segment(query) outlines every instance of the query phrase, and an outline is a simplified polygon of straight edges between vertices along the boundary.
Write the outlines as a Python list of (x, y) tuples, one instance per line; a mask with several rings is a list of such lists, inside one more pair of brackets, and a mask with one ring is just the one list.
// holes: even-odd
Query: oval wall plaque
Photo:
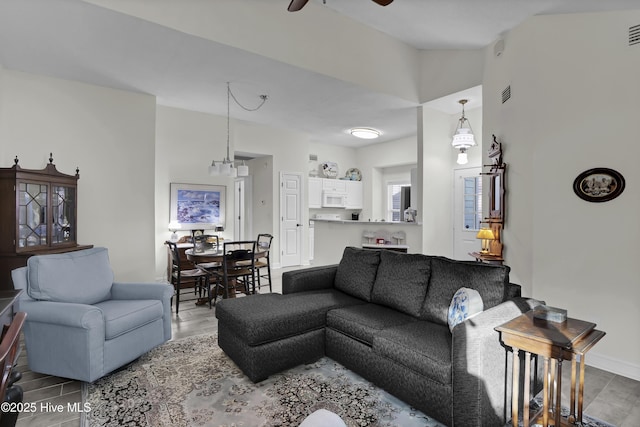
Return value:
[(577, 196), (584, 200), (591, 202), (605, 202), (614, 199), (624, 191), (625, 183), (623, 176), (618, 172), (614, 170), (606, 168), (595, 168), (583, 172), (575, 178), (573, 185), (573, 189)]

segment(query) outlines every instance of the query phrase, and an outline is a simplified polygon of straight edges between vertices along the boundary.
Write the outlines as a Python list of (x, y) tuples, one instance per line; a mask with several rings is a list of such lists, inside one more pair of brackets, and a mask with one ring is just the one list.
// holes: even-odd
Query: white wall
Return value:
[[(504, 234), (506, 263), (512, 267), (512, 279), (524, 286), (524, 293), (546, 301), (549, 305), (566, 308), (569, 316), (594, 322), (608, 334), (589, 354), (586, 362), (640, 380), (640, 344), (636, 329), (640, 322), (640, 265), (638, 261), (640, 195), (637, 184), (640, 180), (637, 120), (640, 115), (638, 72), (640, 68), (640, 46), (628, 46), (628, 28), (640, 22), (640, 11), (631, 11), (534, 17), (508, 34), (505, 40), (505, 52), (494, 58), (492, 48), (487, 48), (483, 103), (485, 139), (493, 132), (502, 140), (507, 168), (507, 214)], [(588, 203), (578, 198), (572, 191), (573, 180), (581, 172), (595, 167), (608, 167), (619, 171), (626, 179), (627, 186), (620, 198), (604, 203)], [(512, 98), (502, 106), (498, 93), (511, 84)]]
[[(354, 167), (360, 168), (359, 161), (356, 149), (348, 147), (326, 144), (312, 143), (309, 144), (309, 155), (316, 155), (318, 159), (317, 161), (308, 160), (308, 167), (309, 175), (311, 175), (312, 170), (318, 173), (318, 166), (327, 161), (338, 163), (338, 178), (344, 177), (347, 170)], [(320, 173), (317, 177), (323, 177)]]
[(86, 0), (98, 5), (125, 13), (187, 33), (261, 55), (288, 64), (389, 94), (413, 101), (418, 101), (420, 51), (381, 32), (337, 13), (312, 1), (307, 4), (304, 11), (292, 14), (286, 10), (287, 2), (252, 0), (239, 1), (231, 0), (162, 2), (162, 7), (152, 1), (108, 0)]
[(78, 243), (107, 247), (116, 279), (123, 281), (152, 281), (154, 277), (154, 176), (155, 98), (147, 95), (137, 94), (24, 73), (0, 69), (0, 164), (4, 167), (12, 167), (14, 156), (19, 157), (21, 167), (29, 169), (42, 169), (48, 164), (49, 152), (53, 153), (54, 163), (60, 172), (72, 175), (79, 166), (80, 176), (78, 183)]
[(420, 52), (420, 102), (423, 103), (482, 84), (484, 57), (483, 50), (425, 50)]

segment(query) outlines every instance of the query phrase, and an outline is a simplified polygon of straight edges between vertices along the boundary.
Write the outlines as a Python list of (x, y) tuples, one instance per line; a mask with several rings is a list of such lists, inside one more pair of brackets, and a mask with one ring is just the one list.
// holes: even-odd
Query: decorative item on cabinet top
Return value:
[(337, 177), (338, 175), (338, 166), (336, 162), (323, 162), (320, 166), (320, 172), (323, 177), (332, 179)]
[(341, 178), (345, 180), (357, 181), (361, 181), (362, 179), (362, 175), (360, 170), (356, 168), (351, 168), (347, 170), (347, 171), (344, 178)]

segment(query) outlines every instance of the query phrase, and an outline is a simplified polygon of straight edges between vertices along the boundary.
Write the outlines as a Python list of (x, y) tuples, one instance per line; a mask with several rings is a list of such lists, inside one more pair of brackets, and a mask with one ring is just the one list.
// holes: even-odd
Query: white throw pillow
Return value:
[(456, 325), (473, 316), (482, 312), (483, 310), (483, 302), (479, 292), (473, 289), (463, 287), (456, 291), (451, 301), (448, 312), (448, 320), (449, 328), (451, 332)]
[(325, 409), (319, 409), (311, 414), (301, 423), (299, 427), (347, 427), (343, 420), (336, 414), (332, 412)]

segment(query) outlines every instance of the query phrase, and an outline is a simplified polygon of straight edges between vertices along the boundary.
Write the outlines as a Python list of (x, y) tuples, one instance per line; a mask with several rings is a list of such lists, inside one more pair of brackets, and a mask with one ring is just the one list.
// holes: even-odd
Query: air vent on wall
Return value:
[(511, 96), (511, 89), (509, 84), (502, 92), (502, 101), (503, 105), (507, 100), (509, 100)]
[(309, 160), (312, 161), (317, 161), (318, 159), (318, 158), (317, 154), (310, 154), (309, 156)]
[(629, 28), (629, 46), (633, 45), (640, 44), (640, 25), (636, 25)]

